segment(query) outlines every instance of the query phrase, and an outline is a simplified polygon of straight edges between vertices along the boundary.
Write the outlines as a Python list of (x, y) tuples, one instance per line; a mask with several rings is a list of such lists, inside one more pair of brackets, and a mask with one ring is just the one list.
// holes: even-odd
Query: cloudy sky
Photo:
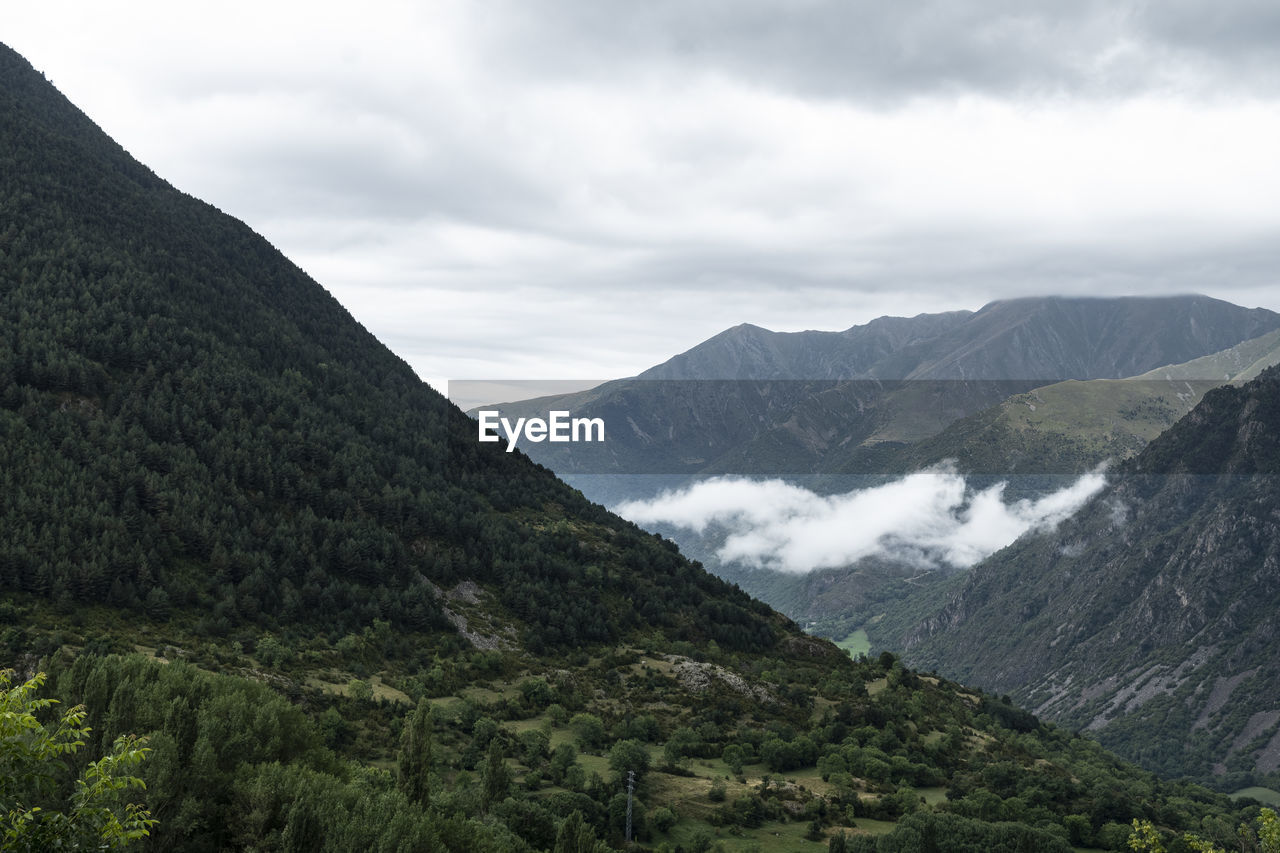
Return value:
[(601, 378), (632, 374), (741, 321), (781, 330), (844, 328), (880, 315), (967, 308), (1015, 295), (1195, 292), (1280, 309), (1280, 6), (1271, 1), (938, 0), (910, 3), (808, 0), (474, 0), (470, 2), (42, 2), (6, 8), (0, 39), (20, 52), (134, 155), (179, 187), (244, 220), (302, 266), (426, 379)]

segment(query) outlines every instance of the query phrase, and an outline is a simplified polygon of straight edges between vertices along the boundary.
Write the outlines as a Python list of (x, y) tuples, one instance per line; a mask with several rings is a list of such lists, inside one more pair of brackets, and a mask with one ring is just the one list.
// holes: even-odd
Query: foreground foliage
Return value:
[[(119, 735), (145, 735), (151, 755), (140, 768), (142, 806), (157, 820), (145, 845), (156, 851), (410, 849), (521, 851), (620, 847), (626, 818), (625, 771), (637, 771), (633, 825), (640, 849), (741, 849), (775, 836), (844, 841), (853, 850), (911, 850), (934, 836), (977, 849), (1126, 848), (1134, 820), (1149, 820), (1167, 832), (1197, 832), (1239, 850), (1232, 828), (1258, 818), (1257, 804), (1239, 804), (1195, 786), (1165, 783), (1107, 755), (1096, 743), (1049, 726), (1002, 700), (904, 669), (892, 655), (873, 660), (774, 658), (717, 652), (715, 657), (656, 638), (641, 647), (602, 647), (578, 661), (479, 651), (458, 656), (447, 687), (418, 688), (394, 659), (367, 678), (377, 689), (357, 696), (342, 680), (317, 681), (318, 670), (300, 666), (266, 667), (254, 657), (223, 658), (219, 668), (251, 676), (209, 673), (182, 658), (215, 661), (195, 647), (167, 648), (172, 660), (61, 648), (47, 659), (46, 697), (80, 705), (98, 725), (83, 737), (85, 760), (109, 753)], [(709, 684), (689, 679), (692, 671), (712, 674)], [(38, 621), (45, 610), (31, 605), (22, 611)], [(415, 640), (436, 645), (448, 637), (423, 635)], [(719, 673), (741, 677), (736, 688)]]
[[(1164, 853), (1172, 847), (1176, 849), (1179, 845), (1199, 853), (1225, 853), (1224, 849), (1211, 841), (1189, 832), (1178, 834), (1161, 833), (1159, 829), (1149, 821), (1134, 820), (1133, 832), (1129, 840), (1129, 848), (1140, 853)], [(1255, 850), (1259, 853), (1280, 853), (1280, 818), (1273, 809), (1263, 808), (1254, 827), (1243, 824), (1237, 829), (1237, 835), (1244, 849)], [(1166, 847), (1166, 838), (1170, 846)]]
[(71, 779), (66, 762), (84, 745), (91, 732), (83, 705), (70, 708), (46, 725), (37, 716), (57, 704), (57, 700), (35, 697), (46, 676), (38, 674), (24, 683), (11, 687), (12, 670), (0, 671), (0, 849), (18, 851), (48, 851), (58, 849), (119, 849), (147, 836), (157, 821), (137, 803), (121, 803), (125, 791), (145, 789), (143, 780), (131, 774), (150, 751), (138, 737), (118, 736), (100, 759), (87, 764), (78, 778)]

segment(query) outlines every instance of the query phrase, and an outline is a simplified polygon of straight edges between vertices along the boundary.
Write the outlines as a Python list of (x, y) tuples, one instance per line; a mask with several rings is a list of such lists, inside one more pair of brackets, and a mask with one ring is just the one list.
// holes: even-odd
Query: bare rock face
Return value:
[(664, 655), (665, 659), (674, 664), (674, 674), (683, 688), (693, 693), (703, 693), (714, 688), (719, 684), (737, 693), (765, 704), (776, 705), (779, 700), (763, 685), (751, 683), (736, 673), (716, 664), (695, 661), (678, 655)]
[(1231, 772), (1273, 772), (1280, 762), (1280, 584), (1280, 368), (1270, 368), (1249, 384), (1212, 390), (1196, 408), (1115, 475), (1106, 492), (1056, 533), (1022, 540), (971, 570), (929, 615), (898, 625), (897, 635), (877, 637), (883, 645), (903, 644), (906, 661), (1007, 693), (1051, 719), (1097, 732), (1102, 742), (1163, 772), (1202, 775)]

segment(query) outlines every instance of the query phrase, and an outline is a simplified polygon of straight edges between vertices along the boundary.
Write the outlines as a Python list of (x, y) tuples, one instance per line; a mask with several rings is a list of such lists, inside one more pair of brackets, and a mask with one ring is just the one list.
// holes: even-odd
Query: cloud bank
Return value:
[(360, 6), (323, 0), (92, 3), (48, 0), (6, 7), (3, 35), (124, 146), (174, 184), (247, 221), (316, 278), (426, 379), (594, 378), (631, 375), (744, 320), (780, 331), (847, 328), (880, 315), (978, 308), (989, 300), (1031, 295), (1206, 293), (1241, 304), (1280, 308), (1275, 272), (1280, 265), (1280, 158), (1280, 5), (1262, 0), (1077, 0), (928, 0), (897, 4), (859, 0), (601, 3), (596, 0), (373, 0)]
[(646, 501), (627, 502), (615, 508), (618, 513), (639, 524), (667, 523), (703, 534), (718, 527), (728, 534), (716, 555), (724, 562), (797, 573), (848, 565), (866, 557), (880, 557), (927, 568), (966, 568), (1006, 546), (1028, 531), (1052, 528), (1070, 516), (1106, 484), (1101, 468), (1082, 476), (1069, 486), (1040, 498), (1006, 503), (1003, 497), (1005, 482), (975, 492), (951, 466), (940, 466), (917, 472), (885, 485), (832, 496), (822, 496), (780, 480), (755, 481), (736, 477), (719, 477)]

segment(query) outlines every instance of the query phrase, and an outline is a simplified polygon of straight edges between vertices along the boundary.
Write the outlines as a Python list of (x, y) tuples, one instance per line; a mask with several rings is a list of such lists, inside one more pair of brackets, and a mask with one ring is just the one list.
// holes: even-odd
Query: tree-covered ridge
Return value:
[(0, 341), (0, 585), (47, 595), (65, 606), (98, 601), (139, 608), (161, 620), (175, 608), (199, 608), (215, 636), (240, 623), (312, 622), (345, 629), (384, 619), (408, 628), (448, 627), (439, 602), (425, 580), (447, 587), (465, 578), (494, 586), (508, 610), (531, 628), (523, 640), (535, 647), (614, 640), (639, 624), (659, 624), (673, 635), (759, 649), (773, 643), (777, 621), (760, 605), (684, 561), (670, 549), (590, 503), (527, 461), (475, 443), (473, 426), (348, 315), (325, 291), (243, 224), (173, 189), (132, 160), (7, 48), (0, 52), (0, 211), (0, 310), (7, 319)]

